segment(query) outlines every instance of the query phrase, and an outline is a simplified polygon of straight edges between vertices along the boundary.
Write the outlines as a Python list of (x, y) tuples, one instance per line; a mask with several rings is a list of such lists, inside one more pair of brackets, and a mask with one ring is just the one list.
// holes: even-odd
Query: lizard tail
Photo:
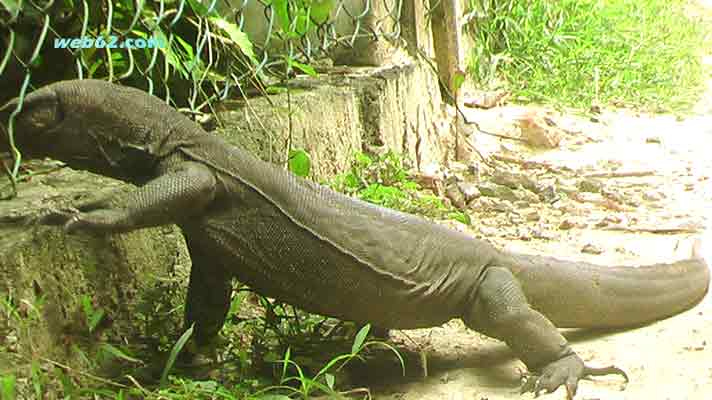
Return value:
[(688, 309), (700, 302), (709, 291), (711, 254), (704, 254), (701, 241), (697, 241), (694, 246), (692, 258), (680, 261), (635, 267), (607, 267), (581, 262), (564, 261), (548, 257), (511, 254), (503, 255), (502, 264), (510, 269), (518, 279), (532, 307), (546, 316), (559, 328), (616, 328), (639, 325), (672, 316)]

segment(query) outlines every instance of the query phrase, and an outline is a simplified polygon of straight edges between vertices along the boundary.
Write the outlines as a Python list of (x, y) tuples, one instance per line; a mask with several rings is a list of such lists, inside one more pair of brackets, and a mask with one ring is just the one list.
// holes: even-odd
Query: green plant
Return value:
[(161, 385), (163, 385), (167, 382), (168, 375), (172, 368), (178, 356), (192, 335), (194, 330), (194, 324), (185, 331), (177, 341), (171, 350), (170, 354), (162, 373), (160, 381)]
[(0, 400), (14, 400), (16, 397), (16, 378), (14, 374), (9, 374), (7, 375), (0, 376)]
[(363, 200), (386, 207), (410, 213), (441, 219), (454, 219), (466, 224), (470, 223), (469, 216), (465, 213), (445, 205), (441, 199), (434, 195), (426, 192), (415, 182), (409, 179), (409, 174), (403, 163), (402, 159), (397, 153), (390, 151), (374, 159), (363, 153), (356, 153), (349, 171), (334, 178), (330, 185), (334, 189), (357, 197)]
[[(386, 343), (378, 341), (366, 341), (370, 330), (370, 323), (360, 329), (354, 339), (350, 352), (339, 355), (329, 360), (314, 376), (308, 376), (297, 362), (291, 359), (291, 350), (287, 349), (283, 359), (279, 360), (282, 366), (280, 385), (266, 388), (260, 393), (254, 397), (261, 400), (281, 398), (269, 392), (285, 391), (302, 399), (309, 399), (311, 395), (319, 392), (329, 395), (339, 394), (335, 387), (335, 377), (330, 371), (341, 368), (352, 359), (360, 357), (360, 353), (369, 346), (377, 345), (384, 346), (393, 352), (399, 360), (404, 374), (405, 374), (405, 363), (399, 352), (393, 347)], [(295, 370), (296, 375), (287, 375), (290, 367)], [(290, 396), (282, 396), (283, 399), (290, 399)], [(295, 383), (296, 387), (289, 385)]]
[(305, 150), (301, 149), (293, 149), (289, 151), (288, 165), (288, 169), (293, 173), (298, 176), (305, 177), (309, 175), (311, 168), (311, 159), (309, 155)]
[(586, 109), (593, 105), (622, 105), (660, 110), (685, 111), (695, 102), (704, 89), (701, 57), (710, 46), (710, 29), (697, 18), (690, 17), (690, 2), (685, 0), (650, 0), (638, 1), (616, 0), (569, 0), (559, 1), (537, 0), (525, 2), (510, 0), (470, 0), (468, 31), (474, 38), (475, 45), (470, 57), (468, 71), (478, 81), (491, 86), (502, 80), (524, 101), (545, 102)]
[(86, 324), (90, 333), (93, 333), (103, 319), (105, 314), (104, 310), (100, 308), (98, 309), (94, 307), (91, 297), (87, 295), (83, 295), (81, 299), (82, 308), (86, 320)]

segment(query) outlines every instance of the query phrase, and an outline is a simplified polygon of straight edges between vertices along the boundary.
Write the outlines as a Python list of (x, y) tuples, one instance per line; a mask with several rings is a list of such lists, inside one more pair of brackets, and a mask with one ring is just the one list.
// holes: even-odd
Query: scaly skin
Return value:
[[(575, 395), (578, 380), (586, 376), (623, 372), (615, 368), (598, 369), (587, 368), (555, 327), (609, 327), (632, 326), (673, 315), (693, 306), (705, 296), (709, 283), (709, 268), (700, 258), (637, 268), (611, 268), (500, 251), (487, 243), (418, 217), (365, 203), (295, 176), (203, 131), (199, 126), (158, 99), (140, 91), (100, 81), (85, 80), (54, 83), (28, 95), (14, 127), (17, 145), (26, 157), (53, 157), (72, 166), (139, 185), (119, 206), (101, 201), (66, 210), (50, 210), (40, 221), (46, 224), (63, 226), (66, 231), (121, 232), (167, 224), (178, 224), (184, 233), (193, 262), (186, 306), (186, 326), (195, 323), (195, 337), (198, 344), (211, 340), (221, 328), (228, 310), (233, 276), (263, 294), (316, 313), (373, 324), (385, 328), (412, 328), (436, 326), (452, 318), (462, 318), (468, 327), (506, 342), (536, 376), (523, 389), (537, 393), (565, 386), (569, 399)], [(3, 122), (17, 103), (15, 99), (0, 111)]]

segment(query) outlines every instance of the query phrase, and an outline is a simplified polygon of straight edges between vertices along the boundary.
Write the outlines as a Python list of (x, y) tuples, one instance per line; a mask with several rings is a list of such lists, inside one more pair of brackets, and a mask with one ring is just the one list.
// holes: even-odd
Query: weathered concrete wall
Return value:
[[(313, 179), (324, 179), (345, 170), (355, 151), (377, 152), (381, 149), (392, 149), (402, 153), (415, 168), (430, 162), (440, 162), (448, 156), (451, 147), (449, 131), (439, 128), (448, 123), (441, 109), (442, 105), (436, 75), (427, 65), (412, 61), (388, 67), (348, 69), (344, 74), (299, 79), (294, 82), (291, 91), (292, 128), (291, 139), (293, 148), (304, 148), (312, 155)], [(229, 101), (220, 106), (216, 115), (220, 126), (216, 131), (232, 142), (246, 148), (266, 160), (281, 163), (285, 161), (287, 144), (289, 140), (288, 97), (285, 93), (246, 101)]]
[[(125, 339), (136, 344), (136, 337), (150, 338), (177, 332), (177, 325), (182, 318), (181, 312), (169, 312), (182, 303), (189, 263), (181, 235), (174, 226), (136, 231), (128, 234), (92, 236), (88, 234), (66, 235), (60, 228), (6, 223), (0, 225), (0, 297), (4, 303), (0, 315), (0, 338), (12, 343), (0, 343), (1, 347), (6, 347), (21, 355), (36, 354), (75, 365), (82, 360), (71, 348), (74, 344), (88, 345), (102, 332), (110, 342), (119, 343)], [(48, 175), (37, 175), (29, 182), (20, 184), (17, 198), (9, 201), (0, 201), (0, 216), (33, 214), (50, 206), (63, 206), (70, 200), (80, 200), (130, 186), (85, 173), (64, 169)], [(92, 300), (94, 310), (102, 310), (105, 314), (97, 329), (90, 334), (82, 304), (84, 297)], [(8, 307), (19, 312), (22, 322), (13, 316)]]

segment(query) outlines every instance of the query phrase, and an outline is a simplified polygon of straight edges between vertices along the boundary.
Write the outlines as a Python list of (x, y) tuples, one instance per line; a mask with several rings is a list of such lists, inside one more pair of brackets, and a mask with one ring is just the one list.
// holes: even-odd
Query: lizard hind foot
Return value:
[(626, 383), (629, 382), (629, 377), (623, 370), (614, 366), (610, 366), (597, 368), (586, 366), (576, 354), (572, 354), (550, 363), (546, 365), (534, 373), (528, 373), (523, 376), (524, 382), (521, 388), (521, 394), (531, 392), (537, 397), (542, 393), (553, 393), (559, 386), (564, 386), (566, 390), (568, 400), (572, 400), (577, 392), (579, 380), (587, 379), (593, 376), (600, 376), (604, 375), (617, 374), (623, 377)]

